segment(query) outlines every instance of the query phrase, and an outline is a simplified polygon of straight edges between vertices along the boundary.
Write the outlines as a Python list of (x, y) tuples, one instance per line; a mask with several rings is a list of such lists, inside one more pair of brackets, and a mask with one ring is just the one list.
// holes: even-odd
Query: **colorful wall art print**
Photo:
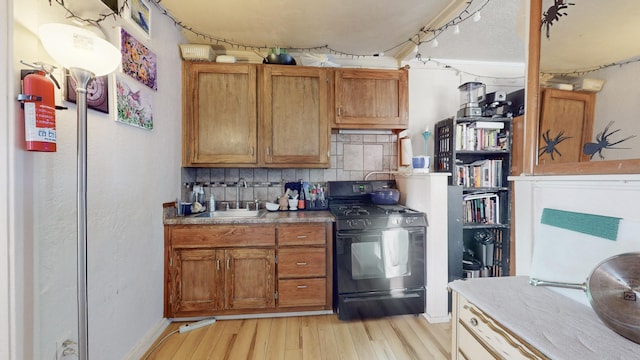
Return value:
[[(93, 109), (105, 113), (109, 114), (109, 80), (107, 75), (91, 79), (87, 86), (87, 97), (86, 101), (89, 109)], [(65, 93), (65, 100), (71, 102), (76, 103), (76, 82), (70, 74), (68, 70), (65, 69), (66, 86)]]
[(123, 72), (128, 75), (139, 81), (153, 90), (157, 90), (157, 62), (156, 55), (131, 35), (123, 28), (121, 28), (121, 40), (122, 68)]
[(152, 101), (152, 94), (145, 88), (130, 80), (124, 76), (116, 74), (116, 92), (117, 114), (117, 121), (127, 124), (145, 129), (152, 130), (153, 126)]
[(130, 18), (147, 36), (150, 35), (150, 10), (148, 5), (142, 0), (130, 0)]

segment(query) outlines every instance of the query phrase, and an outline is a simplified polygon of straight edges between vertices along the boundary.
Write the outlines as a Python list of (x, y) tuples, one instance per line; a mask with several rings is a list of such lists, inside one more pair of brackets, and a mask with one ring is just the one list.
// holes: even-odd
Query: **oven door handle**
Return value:
[(352, 302), (364, 302), (374, 300), (381, 300), (398, 299), (417, 298), (421, 295), (414, 293), (409, 293), (407, 294), (401, 294), (403, 295), (394, 294), (375, 296), (352, 297), (349, 297), (344, 300), (345, 303)]

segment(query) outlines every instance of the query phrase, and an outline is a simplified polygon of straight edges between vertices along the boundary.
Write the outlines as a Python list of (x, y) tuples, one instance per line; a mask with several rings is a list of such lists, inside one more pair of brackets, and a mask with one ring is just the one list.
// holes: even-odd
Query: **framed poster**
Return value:
[[(87, 107), (104, 113), (109, 113), (109, 92), (108, 75), (95, 78), (88, 83), (87, 88)], [(66, 68), (65, 71), (65, 100), (76, 104), (76, 82)]]
[(117, 14), (119, 13), (118, 4), (118, 0), (101, 0), (101, 2), (111, 10), (112, 10), (113, 13)]
[(157, 91), (157, 62), (156, 55), (143, 44), (130, 34), (122, 27), (120, 33), (121, 37), (122, 71), (133, 78), (152, 89)]
[(145, 0), (129, 0), (129, 18), (146, 36), (150, 37), (151, 25), (151, 13), (150, 8), (148, 4)]
[(115, 74), (116, 100), (116, 108), (117, 110), (116, 121), (137, 127), (149, 130), (153, 130), (152, 94), (147, 88), (132, 80), (128, 77), (120, 74)]

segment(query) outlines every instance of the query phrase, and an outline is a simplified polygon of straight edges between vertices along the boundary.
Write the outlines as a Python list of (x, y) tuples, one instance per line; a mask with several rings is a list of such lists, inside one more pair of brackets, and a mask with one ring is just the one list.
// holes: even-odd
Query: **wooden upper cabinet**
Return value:
[(257, 74), (256, 65), (242, 64), (226, 64), (183, 62), (183, 166), (248, 165), (255, 165), (257, 161)]
[(282, 165), (311, 168), (316, 167), (329, 167), (330, 126), (329, 125), (331, 73), (327, 69), (310, 67), (266, 65), (261, 68), (262, 77), (260, 101), (261, 117), (261, 124), (259, 128), (260, 162), (266, 167)]
[(333, 127), (337, 128), (360, 129), (406, 129), (408, 125), (408, 73), (407, 69), (393, 70), (353, 69), (337, 69), (335, 73), (335, 113)]
[(595, 108), (595, 93), (589, 92), (572, 91), (544, 88), (541, 91), (541, 112), (538, 145), (539, 163), (572, 163), (589, 160), (589, 155), (584, 154), (583, 145), (592, 141), (594, 112)]

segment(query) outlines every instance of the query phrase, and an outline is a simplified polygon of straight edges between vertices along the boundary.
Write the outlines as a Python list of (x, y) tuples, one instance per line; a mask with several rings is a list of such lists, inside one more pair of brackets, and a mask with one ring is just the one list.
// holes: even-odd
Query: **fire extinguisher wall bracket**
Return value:
[(42, 101), (42, 97), (40, 96), (35, 95), (19, 94), (17, 98), (17, 100), (22, 102), (27, 101)]
[(41, 96), (22, 94), (18, 94), (17, 99), (20, 103), (21, 109), (24, 109), (24, 102), (37, 102), (42, 101), (42, 97)]

